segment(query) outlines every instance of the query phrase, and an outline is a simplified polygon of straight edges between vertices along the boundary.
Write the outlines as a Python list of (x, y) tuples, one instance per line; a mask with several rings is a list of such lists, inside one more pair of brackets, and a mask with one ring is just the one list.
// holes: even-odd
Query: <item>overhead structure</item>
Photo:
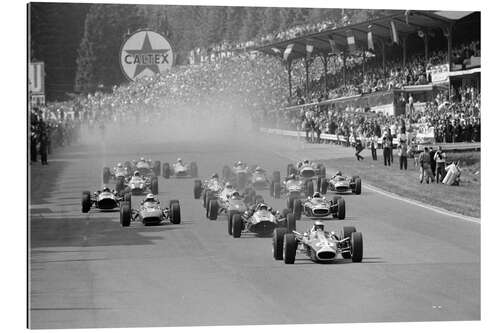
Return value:
[[(448, 40), (448, 59), (451, 59), (451, 54), (453, 35), (453, 27), (456, 21), (474, 13), (461, 11), (431, 11), (409, 10), (399, 10), (390, 15), (376, 19), (310, 34), (287, 40), (280, 41), (253, 48), (256, 50), (274, 56), (283, 58), (287, 63), (287, 70), (291, 70), (291, 62), (296, 59), (322, 57), (326, 76), (328, 57), (334, 54), (344, 56), (354, 49), (365, 50), (372, 48), (382, 51), (382, 60), (385, 67), (385, 45), (392, 42), (400, 45), (403, 50), (403, 65), (406, 61), (406, 39), (408, 35), (417, 33), (423, 35), (425, 46), (425, 57), (428, 58), (428, 47), (427, 32), (432, 30), (441, 29)], [(306, 94), (308, 89), (308, 82), (306, 82)], [(289, 85), (291, 97), (291, 81)], [(306, 62), (306, 72), (308, 72), (308, 67)], [(325, 79), (325, 91), (327, 85)]]

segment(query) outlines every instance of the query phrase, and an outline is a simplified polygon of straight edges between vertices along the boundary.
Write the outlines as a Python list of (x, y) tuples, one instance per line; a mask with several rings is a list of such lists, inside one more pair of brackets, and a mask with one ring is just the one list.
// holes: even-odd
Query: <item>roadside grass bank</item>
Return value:
[(408, 170), (399, 170), (399, 158), (394, 150), (394, 163), (389, 167), (383, 165), (383, 158), (378, 150), (378, 161), (373, 161), (370, 152), (365, 150), (361, 154), (366, 158), (358, 162), (355, 157), (323, 160), (319, 161), (328, 167), (339, 170), (344, 174), (350, 176), (357, 175), (361, 177), (362, 181), (392, 193), (461, 214), (480, 218), (480, 194), (481, 190), (480, 177), (480, 152), (447, 153), (447, 161), (460, 161), (461, 172), (461, 179), (460, 186), (451, 186), (433, 183), (428, 184), (419, 182), (419, 169), (411, 158), (408, 162)]

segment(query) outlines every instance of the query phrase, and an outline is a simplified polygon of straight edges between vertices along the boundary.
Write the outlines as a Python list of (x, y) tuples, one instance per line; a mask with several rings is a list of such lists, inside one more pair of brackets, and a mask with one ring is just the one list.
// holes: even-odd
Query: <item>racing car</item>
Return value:
[(269, 235), (277, 228), (281, 227), (285, 230), (292, 231), (296, 229), (296, 221), (294, 215), (285, 210), (282, 214), (278, 211), (273, 211), (270, 206), (263, 202), (260, 203), (256, 204), (254, 208), (246, 211), (243, 214), (239, 213), (234, 213), (228, 220), (228, 233), (234, 237), (232, 238), (239, 238), (242, 232), (247, 233), (254, 233), (261, 236)]
[(128, 164), (122, 163), (117, 163), (117, 165), (111, 169), (108, 167), (104, 167), (103, 170), (103, 182), (104, 184), (108, 184), (110, 180), (111, 179), (118, 180), (121, 178), (126, 179), (131, 176), (132, 172), (132, 168), (129, 162)]
[(140, 175), (139, 171), (135, 171), (133, 176), (127, 182), (124, 180), (119, 180), (116, 187), (118, 193), (125, 192), (129, 192), (133, 195), (140, 195), (149, 192), (155, 195), (159, 194), (158, 183), (158, 179), (155, 175), (146, 176)]
[(272, 174), (272, 178), (270, 180), (268, 177), (265, 170), (261, 167), (256, 165), (250, 168), (249, 185), (253, 188), (260, 190), (268, 188), (272, 182), (278, 182), (279, 184), (280, 178), (280, 172), (275, 170)]
[(306, 180), (300, 179), (298, 175), (293, 175), (288, 177), (281, 183), (277, 183), (273, 181), (270, 188), (270, 195), (275, 198), (279, 198), (284, 194), (287, 198), (287, 208), (291, 211), (293, 210), (294, 200), (296, 199), (305, 198), (313, 196), (314, 192), (314, 184), (312, 180)]
[(247, 185), (252, 174), (252, 170), (244, 163), (240, 161), (234, 163), (232, 168), (226, 165), (222, 168), (222, 175), (223, 179), (232, 183), (236, 185), (240, 189), (244, 189)]
[(81, 202), (82, 208), (82, 213), (88, 213), (93, 206), (100, 210), (112, 210), (120, 206), (121, 201), (131, 203), (131, 197), (130, 193), (126, 193), (122, 195), (120, 195), (114, 191), (105, 186), (103, 190), (95, 191), (92, 195), (90, 191), (84, 191), (82, 194), (82, 198)]
[(146, 160), (144, 157), (141, 157), (139, 161), (134, 161), (132, 162), (133, 170), (139, 172), (141, 176), (147, 177), (151, 177), (153, 176), (157, 177), (160, 175), (161, 167), (161, 162), (159, 161)]
[[(345, 193), (349, 191), (357, 195), (361, 194), (361, 178), (358, 176), (349, 177), (347, 176), (343, 176), (339, 170), (336, 174), (329, 179), (327, 184), (328, 186), (327, 188), (332, 191), (338, 193)], [(322, 188), (322, 193), (324, 194), (326, 193), (326, 189)]]
[(363, 258), (363, 240), (361, 232), (357, 232), (356, 227), (345, 226), (337, 233), (324, 231), (324, 223), (317, 221), (309, 231), (302, 234), (296, 231), (290, 232), (285, 228), (279, 228), (275, 229), (272, 240), (273, 246), (273, 256), (275, 260), (283, 260), (285, 264), (294, 264), (297, 252), (305, 255), (315, 262), (332, 262), (337, 258), (341, 257), (345, 259), (350, 259), (354, 262), (361, 262)]
[(181, 158), (178, 158), (176, 162), (171, 165), (168, 163), (164, 163), (162, 169), (162, 174), (164, 178), (176, 177), (181, 178), (191, 177), (195, 178), (198, 177), (198, 167), (196, 162), (191, 162), (187, 164), (184, 163)]
[(330, 215), (334, 218), (345, 219), (345, 200), (341, 197), (337, 196), (330, 200), (322, 196), (316, 191), (313, 197), (309, 197), (303, 201), (299, 198), (296, 198), (293, 202), (293, 213), (296, 219), (296, 220), (300, 220), (302, 215), (303, 214), (309, 217), (318, 218), (324, 218)]
[(211, 178), (202, 181), (198, 179), (194, 180), (194, 187), (193, 191), (195, 199), (203, 198), (203, 206), (206, 207), (206, 194), (209, 192), (218, 193), (223, 190), (224, 186), (223, 182), (219, 180), (218, 174), (213, 174)]
[(251, 197), (252, 193), (248, 193), (242, 196), (239, 193), (230, 183), (227, 183), (223, 190), (219, 192), (213, 192), (207, 191), (206, 196), (206, 217), (210, 220), (216, 220), (219, 214), (227, 214), (230, 221), (231, 215), (236, 212), (242, 213), (248, 208), (249, 204), (253, 204), (252, 200), (262, 200), (262, 196)]
[(169, 204), (169, 208), (161, 208), (160, 202), (155, 197), (153, 194), (148, 194), (145, 199), (145, 200), (140, 203), (137, 209), (132, 209), (129, 203), (120, 206), (120, 222), (123, 227), (129, 227), (132, 220), (138, 220), (145, 225), (155, 224), (159, 224), (163, 221), (168, 220), (174, 224), (180, 224), (181, 220), (180, 204), (178, 200), (170, 200)]

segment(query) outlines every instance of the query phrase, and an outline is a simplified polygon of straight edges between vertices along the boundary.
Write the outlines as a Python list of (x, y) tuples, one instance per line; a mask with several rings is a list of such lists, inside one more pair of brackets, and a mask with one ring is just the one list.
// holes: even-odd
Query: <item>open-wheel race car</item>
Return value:
[[(328, 180), (328, 189), (336, 193), (346, 193), (351, 192), (357, 195), (361, 194), (361, 178), (358, 176), (348, 177), (350, 176), (343, 176), (341, 172), (339, 171)], [(322, 194), (326, 193), (326, 189), (324, 192), (322, 188)]]
[[(141, 176), (148, 177), (153, 177), (153, 176), (157, 177), (160, 175), (161, 169), (161, 162), (159, 161), (146, 160), (144, 157), (140, 157), (139, 161), (132, 161), (131, 166), (132, 164), (132, 169), (134, 172), (137, 171), (139, 172)], [(126, 164), (128, 165), (127, 161)]]
[(153, 194), (148, 194), (144, 200), (139, 205), (136, 209), (132, 209), (130, 203), (123, 204), (120, 208), (120, 222), (122, 226), (126, 227), (130, 226), (131, 221), (138, 220), (145, 225), (159, 224), (168, 219), (173, 224), (181, 224), (181, 214), (179, 200), (170, 200), (168, 208), (162, 208), (159, 201), (155, 197)]
[(250, 168), (250, 175), (248, 185), (257, 190), (261, 190), (269, 188), (274, 181), (279, 183), (280, 179), (280, 171), (273, 171), (271, 178), (269, 178), (266, 172), (262, 167), (255, 165)]
[(116, 191), (119, 193), (125, 193), (129, 192), (133, 195), (140, 195), (148, 193), (151, 193), (155, 195), (159, 194), (158, 178), (154, 175), (144, 176), (139, 173), (139, 171), (135, 171), (133, 176), (128, 179), (130, 180), (118, 180), (116, 187)]
[(221, 191), (217, 192), (206, 191), (205, 198), (205, 203), (206, 217), (210, 220), (216, 220), (219, 215), (223, 214), (227, 214), (229, 219), (230, 219), (231, 214), (236, 212), (241, 213), (245, 211), (252, 204), (257, 200), (263, 200), (261, 196), (255, 195), (255, 192), (248, 191), (242, 195), (229, 183)]
[(217, 193), (221, 192), (224, 188), (224, 184), (219, 178), (217, 174), (213, 174), (211, 178), (202, 181), (198, 179), (194, 180), (194, 186), (193, 190), (194, 198), (196, 199), (203, 198), (203, 206), (206, 207), (206, 194), (210, 192)]
[(85, 213), (89, 212), (92, 207), (94, 207), (100, 210), (112, 210), (120, 206), (121, 201), (131, 203), (131, 197), (130, 193), (125, 193), (121, 195), (105, 186), (103, 190), (95, 191), (92, 195), (90, 191), (84, 191), (82, 194), (82, 198), (81, 202), (82, 208), (82, 212)]
[(354, 262), (361, 262), (363, 258), (363, 240), (361, 232), (357, 232), (356, 227), (344, 226), (338, 233), (328, 232), (324, 230), (324, 224), (317, 220), (311, 230), (302, 234), (296, 231), (290, 232), (285, 228), (278, 228), (274, 231), (272, 240), (273, 246), (273, 256), (275, 260), (283, 260), (285, 264), (294, 264), (297, 253), (304, 254), (315, 262), (332, 262), (338, 258), (350, 259)]
[(227, 181), (235, 185), (238, 189), (243, 190), (248, 184), (250, 180), (252, 174), (252, 170), (244, 163), (240, 161), (236, 161), (232, 167), (226, 166), (228, 165), (223, 166), (222, 173), (222, 178)]
[(335, 196), (332, 200), (320, 195), (320, 192), (315, 192), (313, 196), (302, 200), (299, 198), (295, 198), (292, 203), (292, 211), (297, 221), (300, 220), (303, 213), (306, 217), (318, 218), (324, 218), (331, 215), (332, 218), (345, 219), (345, 209), (346, 211), (345, 201), (341, 196)]
[(172, 164), (164, 163), (162, 167), (162, 174), (164, 178), (176, 177), (177, 178), (187, 178), (191, 177), (194, 178), (198, 177), (198, 167), (196, 162), (184, 163), (181, 158), (178, 158), (176, 162)]
[(228, 233), (235, 238), (239, 238), (242, 233), (253, 233), (259, 236), (265, 236), (269, 235), (277, 228), (284, 228), (284, 230), (292, 231), (296, 229), (296, 221), (294, 215), (290, 213), (286, 209), (282, 212), (274, 211), (270, 206), (263, 202), (261, 202), (254, 205), (254, 206), (242, 213), (236, 212), (228, 215)]
[(124, 163), (119, 163), (114, 167), (112, 169), (108, 167), (104, 167), (103, 170), (103, 182), (104, 184), (108, 184), (111, 179), (118, 181), (121, 179), (125, 180), (129, 178), (132, 174), (133, 170), (132, 164), (130, 162), (126, 162)]

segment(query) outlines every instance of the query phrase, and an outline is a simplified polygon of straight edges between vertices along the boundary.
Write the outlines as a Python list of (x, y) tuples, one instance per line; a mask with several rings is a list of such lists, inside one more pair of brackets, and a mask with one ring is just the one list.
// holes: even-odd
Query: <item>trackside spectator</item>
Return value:
[(442, 147), (440, 146), (439, 146), (434, 158), (435, 158), (436, 166), (436, 182), (439, 183), (443, 180), (446, 174), (445, 173), (446, 156), (445, 152), (442, 151)]
[(389, 166), (391, 165), (390, 150), (392, 143), (390, 140), (387, 132), (384, 132), (384, 135), (382, 140), (383, 154), (384, 162), (384, 166)]
[(428, 185), (430, 179), (432, 183), (434, 180), (432, 173), (430, 162), (430, 156), (428, 147), (425, 147), (423, 152), (419, 154), (421, 155), (419, 156), (420, 170), (420, 183), (421, 183), (425, 180)]
[(399, 161), (400, 166), (400, 170), (407, 170), (407, 166), (408, 148), (408, 144), (405, 142), (407, 141), (401, 141), (398, 148)]

